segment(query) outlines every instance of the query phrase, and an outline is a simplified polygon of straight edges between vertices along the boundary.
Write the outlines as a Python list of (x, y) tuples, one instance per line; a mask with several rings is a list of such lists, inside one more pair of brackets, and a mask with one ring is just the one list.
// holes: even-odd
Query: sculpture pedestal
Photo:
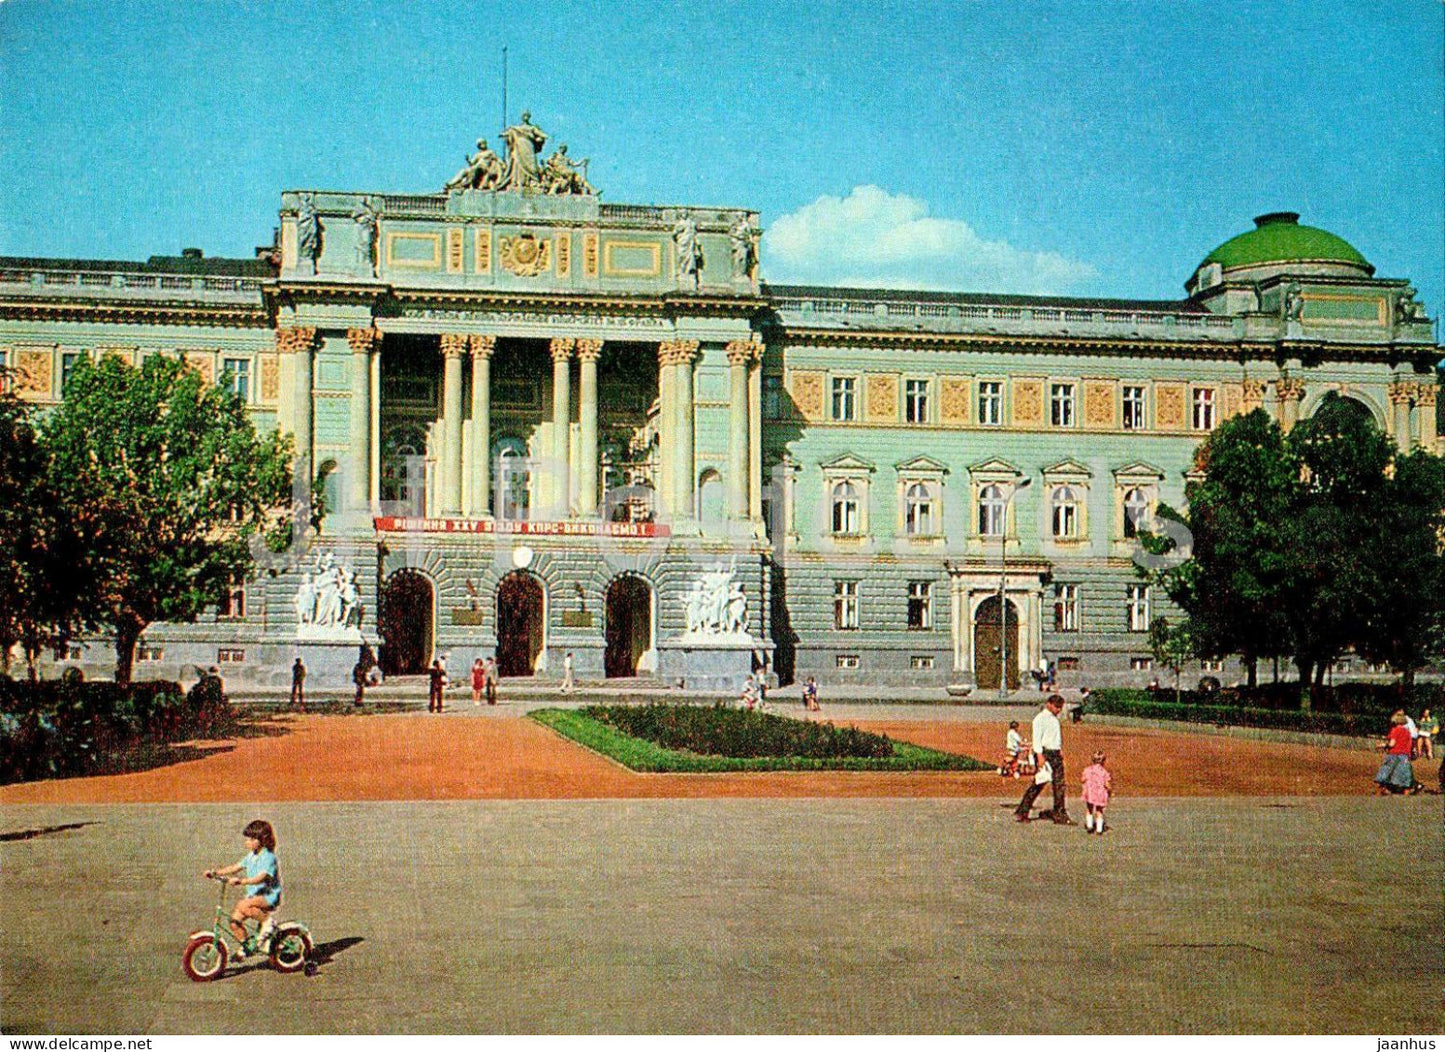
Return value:
[(765, 661), (770, 669), (773, 645), (744, 633), (715, 634), (689, 633), (661, 643), (658, 652), (658, 672), (668, 682), (679, 682), (685, 690), (734, 694), (740, 692), (748, 675), (753, 673), (755, 665)]
[[(354, 638), (341, 637), (337, 634), (325, 639), (303, 635), (295, 641), (293, 654), (286, 664), (285, 682), (289, 684), (290, 660), (300, 656), (307, 670), (305, 684), (308, 691), (332, 691), (353, 686), (352, 672), (366, 644), (358, 630), (354, 630)], [(373, 657), (375, 657), (375, 647), (371, 646)]]

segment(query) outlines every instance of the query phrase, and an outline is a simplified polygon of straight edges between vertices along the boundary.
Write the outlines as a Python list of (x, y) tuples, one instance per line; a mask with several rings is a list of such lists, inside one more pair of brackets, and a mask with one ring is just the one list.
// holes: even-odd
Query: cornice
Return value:
[(269, 328), (274, 326), (272, 312), (264, 307), (187, 303), (164, 303), (52, 302), (0, 297), (0, 319), (45, 322), (89, 322), (107, 324), (140, 324), (195, 325), (246, 328)]

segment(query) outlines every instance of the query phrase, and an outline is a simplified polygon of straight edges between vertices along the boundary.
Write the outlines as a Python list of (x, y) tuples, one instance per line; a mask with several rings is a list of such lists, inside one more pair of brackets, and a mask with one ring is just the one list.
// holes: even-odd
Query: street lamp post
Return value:
[(1007, 674), (1008, 651), (1006, 581), (1006, 551), (1008, 536), (1008, 510), (1015, 496), (1031, 484), (1032, 478), (1024, 478), (1011, 487), (1003, 505), (1001, 528), (1001, 570), (999, 594), (1001, 663), (1000, 672), (1000, 697), (1006, 697), (1008, 693)]

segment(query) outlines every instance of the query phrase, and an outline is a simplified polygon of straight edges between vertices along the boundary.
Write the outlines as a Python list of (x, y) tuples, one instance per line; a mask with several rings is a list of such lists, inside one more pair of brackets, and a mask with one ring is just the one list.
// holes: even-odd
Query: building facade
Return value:
[[(1168, 607), (1136, 574), (1137, 532), (1160, 501), (1180, 506), (1199, 442), (1228, 417), (1263, 406), (1289, 429), (1331, 391), (1353, 400), (1401, 445), (1440, 449), (1439, 348), (1406, 280), (1382, 278), (1348, 242), (1277, 212), (1207, 255), (1177, 301), (1139, 301), (767, 285), (758, 280), (759, 216), (748, 209), (603, 204), (562, 148), (542, 160), (543, 134), (525, 118), (505, 133), (507, 157), (480, 150), (440, 194), (284, 192), (275, 242), (249, 260), (208, 259), (195, 251), (138, 262), (0, 258), (0, 360), (17, 395), (42, 407), (57, 403), (78, 356), (177, 354), (245, 400), (258, 427), (295, 436), (298, 506), (323, 509), (320, 528), (281, 556), (265, 555), (256, 575), (195, 624), (150, 626), (137, 652), (137, 675), (173, 676), (217, 664), (232, 682), (280, 683), (298, 652), (340, 677), (366, 644), (389, 675), (419, 673), (441, 652), (457, 667), (495, 653), (506, 675), (556, 676), (569, 651), (582, 678), (641, 676), (721, 685), (739, 670), (697, 664), (698, 640), (725, 641), (790, 680), (994, 688), (1052, 660), (1065, 682), (1123, 683), (1149, 680), (1148, 622)], [(113, 664), (107, 643), (82, 640), (61, 659), (103, 676)], [(1228, 663), (1190, 672), (1235, 679)]]

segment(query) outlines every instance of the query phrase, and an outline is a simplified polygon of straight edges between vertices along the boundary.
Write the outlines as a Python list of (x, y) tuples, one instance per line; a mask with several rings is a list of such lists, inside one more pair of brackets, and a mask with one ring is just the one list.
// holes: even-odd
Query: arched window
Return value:
[(1058, 539), (1068, 539), (1077, 537), (1079, 529), (1079, 511), (1077, 495), (1072, 487), (1066, 485), (1055, 488), (1052, 495), (1052, 514), (1053, 536)]
[(834, 534), (851, 535), (860, 533), (859, 498), (858, 490), (851, 482), (843, 481), (834, 485), (832, 492), (832, 525)]
[(979, 493), (979, 535), (994, 537), (1004, 535), (1006, 503), (1002, 489), (998, 485), (990, 484), (983, 487)]
[(1149, 499), (1143, 488), (1135, 487), (1126, 491), (1123, 504), (1124, 518), (1124, 537), (1129, 538), (1137, 537), (1140, 532), (1147, 529), (1149, 521)]
[(905, 531), (908, 536), (926, 537), (935, 535), (935, 509), (933, 495), (929, 486), (923, 483), (914, 483), (908, 487), (905, 493)]
[(497, 519), (517, 521), (526, 520), (530, 517), (530, 466), (525, 445), (519, 438), (505, 437), (495, 442), (494, 505)]

